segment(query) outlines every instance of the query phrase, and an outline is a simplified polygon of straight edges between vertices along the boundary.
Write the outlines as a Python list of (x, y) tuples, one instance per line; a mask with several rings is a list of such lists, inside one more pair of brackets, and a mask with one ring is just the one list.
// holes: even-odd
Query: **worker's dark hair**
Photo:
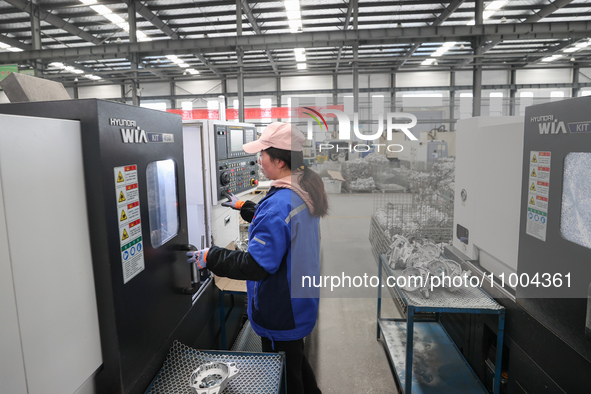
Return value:
[(277, 159), (285, 162), (289, 169), (293, 172), (301, 170), (303, 174), (299, 185), (309, 194), (314, 206), (314, 211), (313, 216), (318, 217), (325, 217), (328, 213), (328, 199), (325, 191), (323, 182), (318, 174), (305, 165), (302, 151), (290, 151), (271, 147), (264, 151), (274, 160)]

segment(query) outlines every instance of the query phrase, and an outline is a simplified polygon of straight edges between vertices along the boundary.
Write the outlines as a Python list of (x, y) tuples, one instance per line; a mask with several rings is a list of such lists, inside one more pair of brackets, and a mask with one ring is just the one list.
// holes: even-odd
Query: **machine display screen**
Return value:
[(230, 128), (230, 149), (233, 153), (234, 152), (242, 151), (242, 145), (244, 144), (243, 133), (243, 129), (234, 129)]
[(150, 235), (151, 243), (154, 248), (158, 248), (177, 235), (179, 231), (179, 223), (178, 200), (176, 182), (176, 166), (173, 160), (169, 159), (148, 163), (146, 170)]
[(564, 161), (563, 188), (561, 212), (561, 222), (560, 226), (562, 236), (567, 240), (591, 249), (591, 153), (577, 152), (567, 154)]

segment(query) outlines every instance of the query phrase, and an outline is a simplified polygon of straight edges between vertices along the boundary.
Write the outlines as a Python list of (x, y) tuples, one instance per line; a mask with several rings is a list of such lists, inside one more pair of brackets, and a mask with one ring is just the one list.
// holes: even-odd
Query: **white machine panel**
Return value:
[(0, 212), (0, 312), (2, 316), (0, 370), (1, 389), (11, 393), (73, 393), (80, 389), (100, 366), (102, 362), (85, 193), (79, 122), (18, 116), (0, 115)]
[[(225, 247), (240, 237), (239, 220), (239, 212), (230, 208), (222, 206), (217, 197), (217, 191), (218, 187), (216, 158), (214, 125), (219, 124), (229, 125), (233, 123), (204, 120), (183, 121), (183, 133), (188, 215), (189, 229), (189, 242), (198, 248), (202, 247), (201, 236), (206, 234), (204, 247), (212, 246), (211, 240), (216, 246)], [(239, 197), (247, 193), (248, 191), (234, 193)]]
[(185, 169), (185, 178), (187, 201), (188, 233), (189, 237), (189, 243), (199, 248), (205, 247), (208, 241), (207, 236), (207, 221), (206, 198), (204, 185), (208, 184), (208, 174), (205, 170), (204, 162), (202, 154), (202, 129), (203, 125), (200, 123), (183, 123), (183, 145)]
[[(523, 117), (480, 117), (461, 120), (457, 124), (454, 218), (454, 231), (453, 246), (463, 252), (469, 259), (478, 260), (481, 266), (497, 275), (503, 272), (507, 274), (517, 272), (517, 265), (520, 215), (520, 201), (524, 122)], [(458, 234), (459, 225), (468, 230), (467, 243), (460, 240), (465, 234)]]

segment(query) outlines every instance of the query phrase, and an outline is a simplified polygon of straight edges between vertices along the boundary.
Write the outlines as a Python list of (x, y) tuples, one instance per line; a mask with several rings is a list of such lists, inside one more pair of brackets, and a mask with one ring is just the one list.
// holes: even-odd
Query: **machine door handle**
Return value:
[[(191, 295), (196, 293), (199, 289), (200, 285), (200, 277), (199, 273), (197, 269), (197, 265), (193, 263), (194, 264), (190, 264), (191, 285), (190, 287), (186, 287), (181, 290), (182, 293)], [(179, 250), (183, 251), (183, 255), (186, 255), (186, 252), (191, 251), (196, 251), (198, 250), (194, 245), (190, 244), (179, 244)]]

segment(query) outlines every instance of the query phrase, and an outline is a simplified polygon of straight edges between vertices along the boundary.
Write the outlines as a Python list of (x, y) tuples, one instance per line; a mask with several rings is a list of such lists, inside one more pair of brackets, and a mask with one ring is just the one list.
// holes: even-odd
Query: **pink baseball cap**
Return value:
[(252, 154), (256, 153), (271, 147), (291, 151), (302, 151), (305, 140), (305, 136), (298, 128), (298, 127), (289, 123), (274, 122), (268, 125), (264, 130), (260, 138), (256, 140), (243, 145), (243, 148), (245, 152)]

